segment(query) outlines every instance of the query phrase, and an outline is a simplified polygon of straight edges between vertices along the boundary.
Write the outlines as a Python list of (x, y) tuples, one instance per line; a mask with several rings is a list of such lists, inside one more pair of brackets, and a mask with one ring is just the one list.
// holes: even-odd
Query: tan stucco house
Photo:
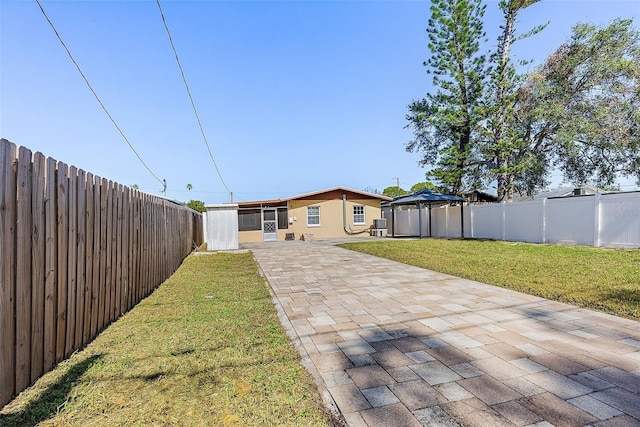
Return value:
[(238, 202), (238, 243), (243, 243), (308, 238), (321, 239), (354, 236), (367, 236), (374, 220), (381, 218), (381, 202), (392, 200), (388, 197), (343, 187), (333, 187), (327, 189), (280, 199), (245, 202)]

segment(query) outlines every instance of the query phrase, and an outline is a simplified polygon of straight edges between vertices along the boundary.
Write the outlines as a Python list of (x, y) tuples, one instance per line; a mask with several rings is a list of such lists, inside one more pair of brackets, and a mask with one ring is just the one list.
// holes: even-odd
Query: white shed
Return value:
[(238, 204), (232, 204), (213, 204), (205, 205), (206, 211), (203, 215), (204, 231), (204, 239), (207, 245), (207, 250), (211, 251), (220, 250), (235, 250), (239, 248), (238, 235)]

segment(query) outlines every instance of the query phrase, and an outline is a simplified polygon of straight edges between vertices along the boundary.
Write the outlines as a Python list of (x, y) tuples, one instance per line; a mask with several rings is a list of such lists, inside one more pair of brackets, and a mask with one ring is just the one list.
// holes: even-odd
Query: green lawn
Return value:
[(343, 244), (342, 247), (473, 280), (598, 310), (633, 319), (640, 320), (640, 249), (609, 249), (580, 246), (517, 243), (500, 241), (427, 239), (417, 240), (392, 239), (381, 241)]
[(290, 343), (278, 319), (265, 281), (258, 273), (257, 266), (250, 253), (240, 254), (219, 254), (188, 257), (177, 272), (130, 312), (106, 329), (94, 342), (49, 373), (0, 411), (0, 426), (61, 425), (91, 425), (262, 426), (275, 425), (326, 426), (330, 421), (310, 374), (301, 367), (298, 353)]

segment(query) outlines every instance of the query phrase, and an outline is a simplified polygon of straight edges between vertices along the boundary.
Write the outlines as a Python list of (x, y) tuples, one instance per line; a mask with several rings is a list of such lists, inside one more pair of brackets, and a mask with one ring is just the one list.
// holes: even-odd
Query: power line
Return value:
[(159, 0), (156, 0), (157, 5), (171, 46), (184, 84), (196, 118), (200, 130), (207, 149), (216, 171), (224, 187), (230, 195), (231, 192), (225, 183), (211, 150), (199, 116), (192, 96), (176, 49), (173, 42), (172, 37), (165, 19), (165, 17)]
[(59, 41), (62, 45), (88, 87), (101, 107), (118, 131), (133, 152), (146, 169), (163, 187), (166, 192), (166, 181), (160, 179), (149, 167), (143, 160), (123, 132), (100, 99), (71, 53), (59, 34), (54, 25), (47, 15), (39, 0), (35, 0), (45, 18), (53, 30)]

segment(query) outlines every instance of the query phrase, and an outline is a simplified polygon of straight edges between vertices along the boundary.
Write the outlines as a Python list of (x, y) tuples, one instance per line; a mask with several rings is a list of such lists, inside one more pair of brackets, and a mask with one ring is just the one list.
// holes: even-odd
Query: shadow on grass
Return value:
[(97, 354), (77, 363), (70, 368), (64, 376), (44, 390), (41, 395), (21, 410), (17, 412), (9, 414), (0, 414), (0, 425), (9, 427), (26, 426), (33, 426), (49, 418), (57, 413), (59, 407), (67, 401), (68, 396), (77, 380), (93, 365), (103, 357), (103, 354)]
[(640, 289), (619, 289), (610, 291), (606, 294), (606, 298), (609, 299), (616, 300), (622, 302), (632, 302), (640, 305)]

